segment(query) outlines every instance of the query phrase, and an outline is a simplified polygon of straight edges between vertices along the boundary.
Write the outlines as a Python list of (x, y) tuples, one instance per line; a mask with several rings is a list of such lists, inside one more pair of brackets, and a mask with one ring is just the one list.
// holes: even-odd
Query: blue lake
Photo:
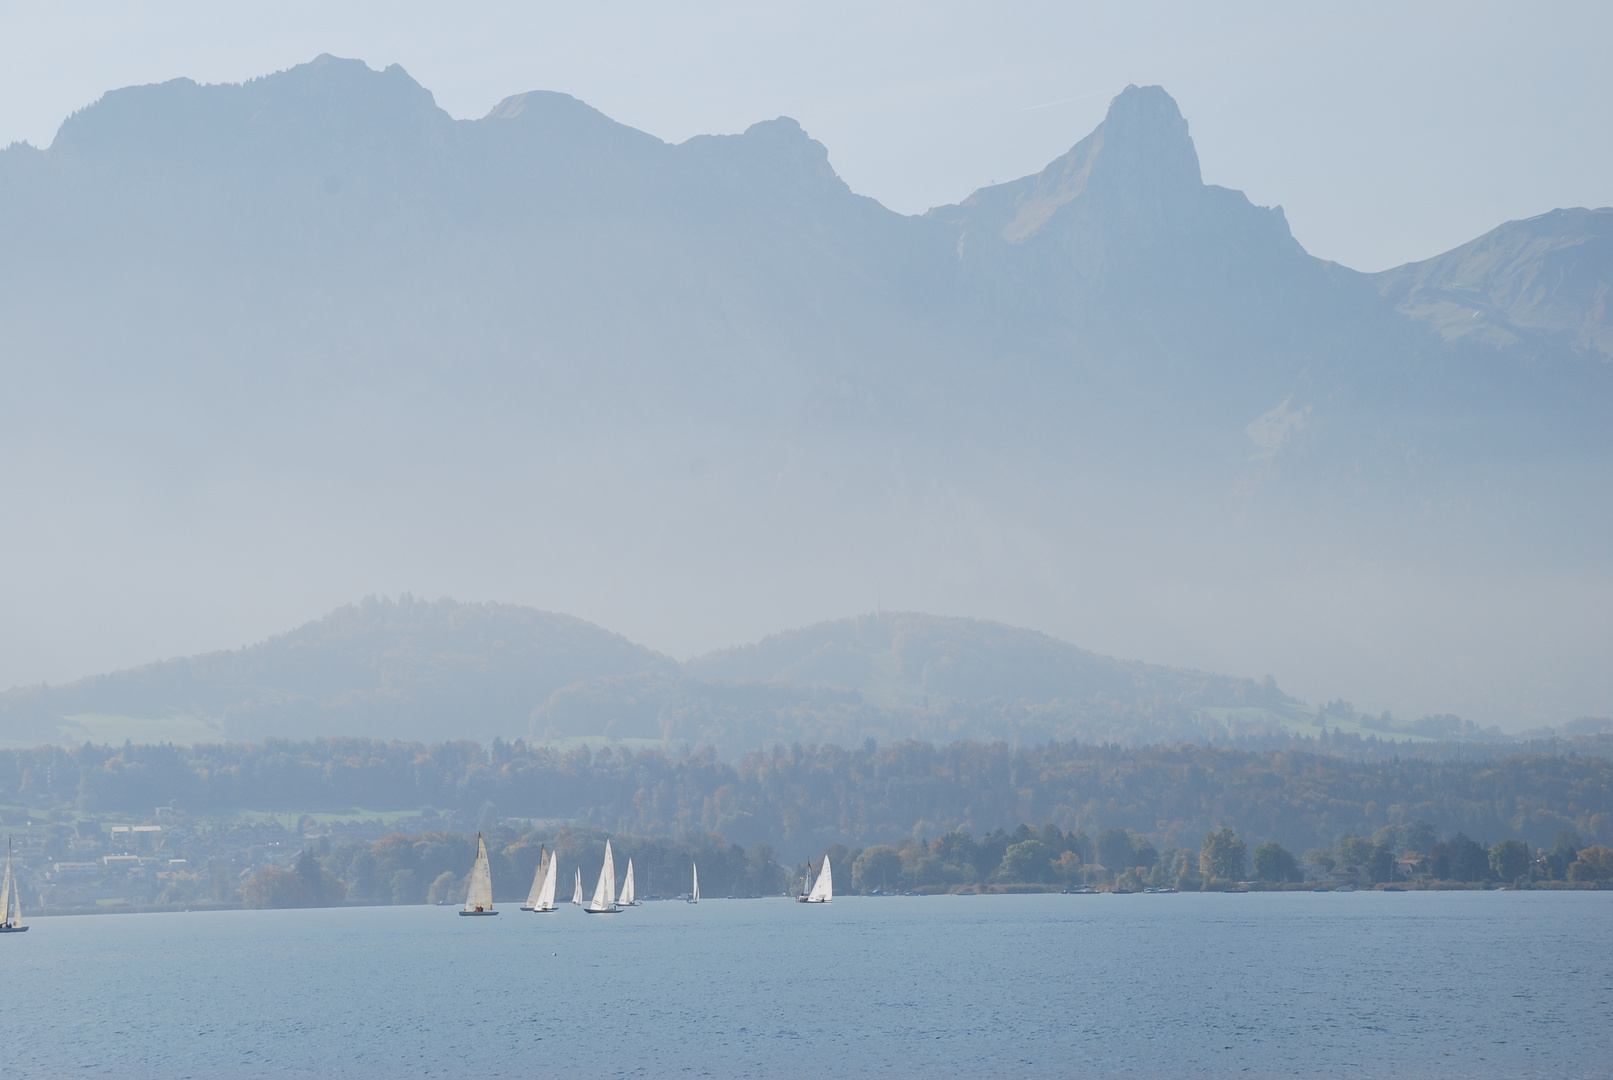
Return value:
[(1613, 1077), (1613, 893), (1467, 893), (843, 898), (824, 908), (773, 900), (650, 903), (614, 916), (587, 916), (572, 907), (542, 916), (507, 908), (496, 918), (464, 919), (448, 908), (410, 907), (39, 918), (27, 934), (0, 938), (2, 1075), (36, 1077), (779, 1077), (801, 1073), (841, 1077)]

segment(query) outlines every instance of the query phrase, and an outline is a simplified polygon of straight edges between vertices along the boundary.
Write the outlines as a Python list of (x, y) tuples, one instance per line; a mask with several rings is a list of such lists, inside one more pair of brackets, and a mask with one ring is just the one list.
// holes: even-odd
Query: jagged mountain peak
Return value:
[(355, 105), (388, 102), (412, 108), (436, 110), (434, 94), (416, 81), (401, 65), (395, 63), (378, 70), (370, 67), (363, 59), (337, 57), (325, 52), (309, 62), (239, 84), (241, 89), (253, 93), (260, 102), (288, 102), (300, 97), (327, 97), (337, 104)]
[(1155, 185), (1162, 188), (1195, 189), (1202, 186), (1200, 167), (1188, 124), (1175, 101), (1162, 87), (1130, 85), (1112, 100), (1104, 121), (1095, 133), (1101, 142), (1093, 151), (1097, 163), (1092, 172), (1092, 184)]
[(421, 128), (451, 124), (451, 118), (436, 105), (434, 96), (396, 63), (377, 72), (362, 61), (323, 54), (307, 63), (237, 84), (200, 84), (186, 77), (111, 91), (63, 122), (49, 150), (56, 157), (157, 159), (194, 152), (209, 145), (265, 139), (282, 145), (319, 138), (340, 143), (372, 143), (390, 133), (417, 136)]
[(834, 170), (830, 162), (827, 147), (810, 136), (793, 117), (781, 116), (772, 120), (756, 123), (747, 128), (742, 138), (782, 169), (791, 174), (846, 192), (850, 190)]
[(974, 211), (994, 220), (1003, 239), (1015, 245), (1040, 233), (1063, 207), (1084, 195), (1115, 205), (1117, 211), (1157, 218), (1165, 204), (1180, 204), (1197, 196), (1203, 187), (1198, 158), (1185, 121), (1174, 99), (1160, 86), (1129, 86), (1112, 100), (1104, 121), (1073, 147), (1036, 174), (1015, 181), (978, 190), (957, 207), (938, 208), (930, 214), (949, 216), (948, 211)]

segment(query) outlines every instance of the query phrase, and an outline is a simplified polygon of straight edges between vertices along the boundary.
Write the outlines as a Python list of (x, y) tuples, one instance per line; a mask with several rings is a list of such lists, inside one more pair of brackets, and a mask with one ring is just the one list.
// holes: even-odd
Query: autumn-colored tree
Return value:
[(305, 849), (292, 869), (270, 865), (256, 872), (242, 889), (245, 906), (259, 908), (316, 907), (339, 905), (345, 898), (345, 885), (318, 862), (313, 852)]
[(1247, 863), (1247, 846), (1229, 826), (1207, 833), (1201, 846), (1200, 861), (1200, 870), (1208, 878), (1227, 882), (1242, 881)]
[(1592, 846), (1579, 852), (1577, 860), (1569, 866), (1567, 875), (1569, 881), (1582, 882), (1604, 882), (1613, 881), (1613, 850), (1603, 846)]

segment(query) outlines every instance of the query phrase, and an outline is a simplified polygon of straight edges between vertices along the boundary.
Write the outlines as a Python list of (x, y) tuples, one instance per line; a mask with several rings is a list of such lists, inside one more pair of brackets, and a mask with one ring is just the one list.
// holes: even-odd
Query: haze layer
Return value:
[(367, 590), (529, 601), (584, 616), (679, 656), (880, 604), (1003, 619), (1110, 653), (1213, 670), (1273, 674), (1292, 693), (1521, 726), (1609, 708), (1609, 378), (1613, 210), (1568, 210), (1512, 224), (1441, 258), (1372, 277), (1310, 258), (1291, 237), (1281, 212), (1202, 182), (1187, 124), (1163, 89), (1127, 87), (1101, 126), (1042, 172), (911, 218), (850, 192), (819, 145), (786, 118), (674, 146), (620, 125), (564, 94), (524, 93), (475, 122), (451, 120), (403, 70), (324, 58), (238, 87), (176, 82), (117, 91), (67, 121), (48, 151), (17, 145), (0, 154), (0, 315), (7, 330), (0, 494), (11, 514), (0, 540), (7, 683), (54, 679), (262, 636)]

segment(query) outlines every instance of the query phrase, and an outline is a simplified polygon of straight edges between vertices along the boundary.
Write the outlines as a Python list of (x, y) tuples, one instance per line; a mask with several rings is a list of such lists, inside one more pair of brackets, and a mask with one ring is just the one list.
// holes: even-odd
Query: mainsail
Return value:
[(821, 871), (806, 899), (810, 903), (826, 903), (832, 901), (832, 879), (830, 861), (826, 853)]
[(11, 842), (8, 837), (8, 847), (3, 884), (0, 888), (0, 905), (3, 905), (3, 911), (0, 911), (0, 927), (9, 927), (13, 924), (12, 903), (13, 884)]
[(526, 903), (522, 906), (524, 910), (538, 910), (540, 898), (547, 871), (549, 859), (545, 846), (540, 847), (540, 857)]
[(534, 910), (547, 912), (555, 910), (556, 906), (555, 901), (558, 851), (550, 855), (547, 868)]
[(7, 854), (3, 881), (0, 885), (0, 932), (24, 931), (28, 928), (21, 924), (20, 895), (18, 875), (13, 874), (11, 841), (8, 836)]
[(635, 902), (635, 897), (633, 863), (630, 857), (627, 867), (618, 904), (622, 907), (632, 906)]
[(692, 887), (689, 902), (694, 903), (698, 903), (700, 897), (698, 879), (698, 869), (697, 864), (692, 863)]
[(617, 910), (614, 900), (616, 888), (614, 862), (610, 843), (607, 839), (601, 872), (593, 897), (586, 910), (591, 913), (611, 912)]
[(583, 902), (583, 888), (580, 867), (575, 870), (575, 881), (574, 894), (571, 903), (580, 906)]
[(493, 911), (493, 895), (489, 860), (485, 842), (479, 832), (476, 860), (471, 872), (468, 893), (464, 909), (468, 913), (489, 913)]

